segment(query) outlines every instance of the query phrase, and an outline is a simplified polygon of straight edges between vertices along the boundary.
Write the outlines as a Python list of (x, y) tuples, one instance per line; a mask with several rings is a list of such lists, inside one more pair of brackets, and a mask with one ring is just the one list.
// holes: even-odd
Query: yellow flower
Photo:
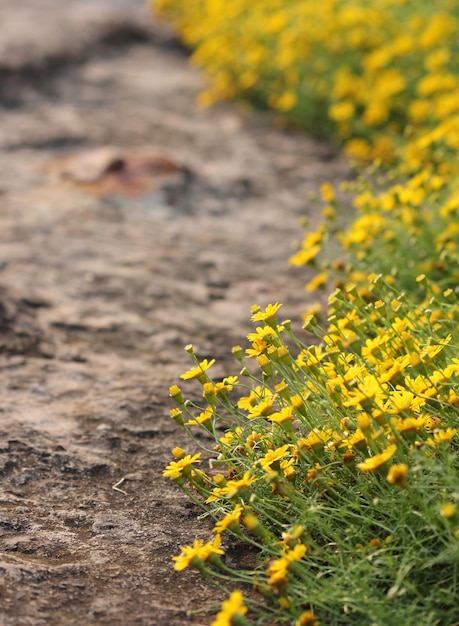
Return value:
[(264, 353), (268, 347), (269, 345), (267, 341), (256, 339), (252, 344), (252, 348), (250, 348), (246, 349), (246, 354), (248, 358), (256, 357)]
[(183, 415), (182, 411), (178, 408), (174, 408), (170, 409), (170, 415), (174, 421), (179, 424), (179, 425), (184, 426), (185, 421), (184, 423)]
[(414, 123), (419, 123), (425, 120), (429, 116), (431, 109), (431, 102), (428, 100), (421, 100), (417, 99), (410, 102), (408, 109), (408, 115), (410, 120)]
[(266, 471), (272, 470), (271, 465), (287, 455), (289, 452), (290, 448), (289, 444), (285, 444), (285, 445), (279, 448), (274, 450), (270, 450), (266, 455), (260, 458), (258, 462), (262, 468)]
[(215, 359), (209, 360), (205, 359), (199, 363), (197, 367), (192, 368), (186, 372), (180, 375), (180, 378), (184, 380), (194, 379), (195, 378), (200, 379), (206, 371), (208, 369), (215, 363)]
[(288, 90), (278, 98), (275, 104), (275, 108), (280, 111), (285, 112), (289, 111), (295, 107), (297, 103), (297, 97), (294, 91)]
[(273, 374), (273, 369), (272, 364), (270, 360), (266, 354), (261, 354), (256, 357), (256, 359), (257, 363), (261, 370), (268, 376), (272, 376)]
[(443, 350), (444, 347), (450, 343), (452, 336), (448, 335), (445, 339), (441, 340), (438, 344), (434, 345), (428, 345), (422, 350), (420, 356), (423, 361), (426, 357), (432, 359)]
[(382, 452), (366, 459), (362, 462), (357, 465), (358, 469), (362, 471), (374, 471), (382, 467), (395, 453), (398, 447), (394, 444), (391, 444)]
[(329, 115), (331, 119), (337, 122), (343, 122), (352, 119), (355, 114), (355, 108), (353, 103), (348, 101), (337, 103), (329, 107)]
[(370, 147), (368, 143), (363, 139), (355, 138), (356, 139), (351, 139), (345, 144), (344, 148), (344, 152), (349, 156), (359, 161), (366, 161), (369, 157), (370, 151)]
[(222, 487), (213, 488), (213, 494), (207, 498), (206, 503), (209, 503), (220, 499), (221, 498), (226, 498), (230, 499), (239, 494), (243, 490), (253, 484), (257, 479), (256, 477), (251, 475), (250, 471), (246, 471), (241, 479), (237, 480), (230, 480)]
[[(269, 342), (273, 342), (277, 337), (276, 330), (269, 325), (261, 327), (257, 327), (255, 332), (249, 333), (246, 338), (253, 343), (253, 347), (256, 347), (255, 344), (264, 344), (262, 351), (266, 348)], [(255, 310), (255, 314), (259, 314), (264, 315), (260, 308), (260, 311)]]
[(283, 557), (290, 563), (301, 560), (307, 551), (307, 546), (301, 543), (299, 543), (291, 549), (284, 551)]
[(305, 291), (312, 292), (324, 286), (324, 285), (328, 279), (328, 275), (325, 271), (318, 274), (305, 285)]
[(423, 417), (424, 426), (425, 430), (430, 433), (435, 431), (435, 429), (439, 428), (441, 424), (441, 419), (438, 417), (431, 415), (427, 415)]
[(308, 232), (301, 243), (301, 247), (306, 250), (307, 250), (320, 243), (323, 239), (325, 232), (324, 226), (323, 225), (316, 230), (317, 231)]
[(398, 487), (402, 488), (407, 486), (407, 481), (406, 476), (409, 468), (405, 463), (399, 463), (391, 466), (387, 475), (387, 481), (391, 484)]
[(198, 463), (202, 453), (198, 453), (193, 456), (187, 455), (177, 461), (174, 461), (167, 465), (163, 472), (163, 476), (175, 480), (179, 478), (184, 474), (188, 473), (194, 463)]
[(183, 459), (187, 456), (185, 451), (180, 447), (176, 446), (172, 451), (172, 453), (176, 461)]
[(357, 430), (347, 439), (346, 443), (347, 443), (354, 448), (356, 448), (359, 450), (367, 450), (367, 441), (362, 431), (358, 427)]
[(282, 539), (281, 543), (289, 547), (293, 547), (297, 544), (299, 539), (305, 530), (304, 526), (296, 525), (288, 531), (282, 532)]
[(308, 611), (303, 612), (295, 622), (295, 626), (319, 626), (320, 623), (315, 615), (312, 611), (306, 610)]
[(183, 398), (182, 393), (180, 389), (177, 385), (173, 385), (169, 387), (169, 395), (179, 404), (183, 404)]
[(307, 438), (299, 438), (297, 441), (298, 448), (301, 450), (305, 449), (310, 450), (318, 449), (324, 447), (325, 443), (329, 440), (331, 436), (331, 432), (327, 430), (321, 430), (315, 429), (309, 432)]
[(242, 506), (238, 504), (236, 504), (235, 508), (222, 519), (216, 522), (213, 532), (220, 533), (229, 528), (235, 525), (239, 524), (244, 510)]
[(302, 249), (290, 258), (290, 263), (294, 266), (299, 266), (306, 265), (312, 262), (319, 253), (321, 249), (321, 245), (316, 245), (308, 249)]
[(320, 190), (323, 201), (330, 204), (334, 202), (336, 198), (335, 193), (333, 187), (330, 183), (326, 182), (320, 186)]
[(209, 423), (214, 415), (213, 407), (209, 406), (202, 412), (201, 412), (197, 418), (189, 420), (185, 423), (188, 425), (204, 425)]
[(422, 415), (418, 417), (396, 418), (391, 418), (391, 424), (396, 431), (403, 436), (409, 437), (421, 431), (424, 426), (425, 428), (425, 419)]
[(307, 547), (304, 544), (298, 543), (293, 549), (284, 551), (283, 552), (281, 557), (272, 561), (267, 568), (267, 572), (269, 576), (268, 584), (274, 586), (278, 586), (286, 581), (287, 573), (291, 563), (301, 560), (307, 551)]
[(453, 438), (457, 433), (457, 429), (448, 428), (444, 430), (440, 429), (433, 433), (433, 437), (429, 438), (426, 443), (431, 446), (438, 446), (444, 443), (450, 443)]
[(369, 431), (372, 427), (372, 421), (368, 415), (368, 414), (363, 412), (358, 414), (356, 419), (358, 427), (359, 427), (361, 431), (366, 432), (364, 431)]
[(222, 443), (226, 445), (231, 445), (234, 441), (235, 439), (240, 437), (242, 433), (242, 429), (240, 427), (236, 427), (235, 431), (228, 430), (225, 433), (219, 440)]
[(260, 401), (256, 406), (250, 408), (248, 414), (248, 419), (253, 419), (257, 417), (262, 417), (260, 416), (267, 417), (275, 411), (273, 409), (274, 397), (268, 398)]
[(175, 562), (174, 569), (177, 571), (181, 571), (191, 565), (195, 559), (202, 561), (206, 561), (213, 555), (221, 555), (225, 552), (219, 547), (221, 538), (219, 534), (217, 534), (212, 542), (205, 544), (202, 540), (196, 539), (194, 541), (193, 546), (180, 547), (181, 551), (181, 555), (172, 557)]
[(244, 616), (247, 612), (247, 608), (244, 604), (242, 591), (237, 590), (232, 592), (229, 598), (222, 603), (221, 611), (217, 614), (216, 619), (212, 622), (211, 626), (231, 626), (236, 623), (233, 618), (235, 618)]
[(281, 308), (282, 304), (278, 303), (273, 304), (268, 304), (264, 311), (256, 305), (252, 309), (253, 313), (251, 319), (253, 321), (263, 321), (267, 323), (271, 322), (275, 317), (277, 311)]
[(203, 387), (202, 394), (204, 398), (206, 398), (210, 405), (215, 403), (216, 390), (215, 385), (211, 382), (204, 382)]
[[(248, 410), (252, 409), (260, 400), (264, 398), (266, 394), (266, 390), (261, 388), (259, 385), (250, 391), (249, 396), (245, 396), (241, 398), (237, 403), (238, 408)], [(268, 395), (272, 395), (271, 393)]]
[(284, 477), (288, 479), (292, 479), (296, 474), (297, 472), (295, 468), (294, 469), (295, 459), (293, 458), (289, 458), (291, 459), (286, 459), (280, 462), (280, 470)]
[(293, 418), (293, 406), (283, 408), (279, 411), (273, 413), (267, 416), (268, 419), (273, 422), (280, 423), (291, 421)]
[(448, 502), (450, 503), (447, 503), (441, 507), (440, 512), (441, 516), (447, 519), (449, 519), (455, 516), (456, 512), (456, 506), (454, 503)]
[(222, 382), (215, 384), (216, 392), (218, 395), (221, 391), (225, 391), (229, 392), (233, 390), (234, 386), (239, 384), (238, 377), (236, 376), (229, 376), (224, 378)]
[(381, 100), (376, 100), (369, 103), (364, 112), (363, 119), (366, 124), (370, 126), (376, 126), (385, 122), (389, 115), (390, 111), (387, 103)]

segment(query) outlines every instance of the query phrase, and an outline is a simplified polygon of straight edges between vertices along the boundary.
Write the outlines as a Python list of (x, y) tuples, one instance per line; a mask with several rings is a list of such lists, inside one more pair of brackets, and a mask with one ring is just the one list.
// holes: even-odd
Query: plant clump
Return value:
[[(279, 320), (280, 303), (252, 307), (255, 330), (248, 334), (249, 348), (233, 347), (240, 373), (216, 381), (210, 376), (213, 360), (200, 360), (191, 345), (186, 348), (195, 363), (181, 378), (201, 385), (202, 402), (190, 402), (177, 384), (169, 389), (176, 404), (170, 416), (184, 429), (199, 452), (190, 454), (177, 447), (165, 473), (214, 520), (214, 539), (183, 547), (174, 560), (177, 571), (192, 565), (230, 594), (213, 624), (375, 625), (444, 626), (459, 623), (457, 592), (459, 577), (459, 358), (459, 193), (459, 1), (451, 0), (422, 3), (411, 0), (322, 0), (267, 0), (263, 2), (200, 0), (189, 2), (155, 0), (157, 10), (177, 28), (185, 43), (193, 49), (192, 61), (206, 70), (210, 84), (199, 100), (205, 106), (224, 98), (240, 98), (273, 109), (278, 125), (314, 131), (338, 144), (358, 165), (358, 177), (338, 190), (327, 182), (320, 189), (323, 219), (316, 229), (306, 233), (289, 262), (316, 271), (305, 286), (307, 293), (331, 293), (325, 306), (323, 296), (305, 311), (301, 338), (289, 320)], [(229, 535), (256, 550), (258, 561), (251, 569), (229, 567), (224, 555)], [(339, 198), (342, 191), (352, 192), (353, 216), (343, 214)]]
[[(202, 404), (185, 400), (178, 385), (169, 390), (178, 405), (170, 413), (210, 461), (211, 471), (204, 471), (199, 453), (192, 456), (179, 449), (163, 474), (176, 482), (215, 522), (213, 540), (206, 544), (198, 539), (174, 558), (177, 571), (191, 565), (224, 587), (237, 583), (243, 589), (255, 589), (264, 599), (248, 603), (256, 620), (270, 619), (276, 623), (375, 624), (452, 624), (458, 619), (457, 583), (459, 572), (459, 524), (458, 453), (459, 376), (457, 302), (451, 290), (435, 295), (425, 282), (425, 299), (418, 307), (380, 276), (369, 279), (372, 298), (363, 300), (354, 287), (331, 295), (328, 329), (321, 329), (311, 316), (304, 327), (320, 339), (318, 344), (303, 343), (292, 331), (290, 321), (277, 322), (279, 304), (253, 310), (252, 320), (260, 324), (248, 337), (251, 345), (243, 358), (240, 346), (233, 349), (242, 369), (241, 374), (214, 381), (208, 371), (208, 361), (200, 362), (189, 347), (195, 366), (181, 377), (202, 385)], [(225, 564), (220, 537), (229, 534), (259, 550), (259, 565), (252, 570), (232, 569)], [(244, 611), (227, 623), (247, 624)], [(253, 369), (246, 359), (255, 360), (257, 373)], [(238, 399), (230, 399), (238, 389)], [(206, 436), (197, 437), (200, 428)]]

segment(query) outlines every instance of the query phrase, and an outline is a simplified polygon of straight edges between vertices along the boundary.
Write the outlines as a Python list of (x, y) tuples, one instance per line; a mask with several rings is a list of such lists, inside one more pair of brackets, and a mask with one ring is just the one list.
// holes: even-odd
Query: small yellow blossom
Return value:
[(230, 530), (233, 525), (238, 525), (244, 512), (244, 510), (242, 506), (237, 503), (233, 510), (227, 514), (224, 518), (216, 522), (213, 532), (220, 533), (229, 528)]
[(207, 498), (206, 503), (209, 503), (220, 499), (221, 498), (231, 499), (237, 495), (242, 491), (251, 485), (257, 480), (256, 476), (251, 475), (250, 471), (248, 469), (240, 479), (227, 481), (226, 485), (219, 487), (213, 489), (212, 495)]
[(305, 291), (312, 292), (324, 286), (328, 279), (328, 274), (325, 272), (321, 272), (312, 278), (305, 286)]
[(449, 428), (445, 429), (440, 429), (434, 432), (432, 437), (427, 440), (427, 444), (431, 446), (438, 446), (444, 443), (450, 443), (457, 433), (457, 429)]
[(183, 459), (187, 456), (185, 451), (180, 447), (176, 446), (172, 451), (172, 453), (176, 461)]
[(331, 431), (315, 429), (310, 431), (307, 437), (302, 437), (297, 440), (297, 445), (300, 450), (316, 450), (324, 447), (325, 443), (330, 439), (331, 435)]
[(391, 444), (382, 452), (366, 459), (362, 462), (357, 465), (358, 469), (362, 471), (374, 471), (385, 465), (390, 458), (396, 453), (397, 447), (395, 444)]
[(179, 404), (183, 404), (183, 398), (182, 393), (180, 389), (177, 385), (173, 385), (169, 387), (169, 395)]
[(417, 417), (397, 418), (392, 418), (390, 422), (394, 429), (401, 435), (410, 440), (410, 436), (411, 437), (422, 431), (422, 428), (425, 427), (425, 418), (421, 416)]
[(336, 200), (335, 193), (333, 187), (330, 183), (326, 182), (321, 185), (320, 190), (322, 198), (326, 203), (332, 203)]
[(295, 107), (297, 103), (297, 97), (294, 91), (287, 91), (278, 98), (276, 103), (275, 108), (280, 111), (285, 112), (289, 111)]
[(212, 555), (221, 555), (225, 553), (220, 547), (220, 536), (218, 533), (212, 542), (205, 544), (202, 540), (196, 539), (194, 541), (193, 546), (189, 546), (181, 547), (181, 555), (172, 557), (175, 562), (174, 569), (177, 571), (181, 571), (191, 565), (193, 565), (193, 561), (197, 559), (203, 562), (207, 561)]
[(267, 419), (272, 422), (281, 423), (292, 421), (293, 417), (293, 406), (285, 407), (276, 412), (272, 413), (267, 416)]
[(425, 399), (417, 397), (414, 393), (403, 388), (398, 388), (397, 390), (390, 393), (390, 397), (384, 408), (387, 412), (394, 413), (400, 413), (406, 411), (411, 411), (418, 412), (425, 403)]
[(205, 410), (200, 413), (198, 417), (191, 419), (186, 422), (187, 425), (205, 425), (210, 423), (212, 418), (214, 414), (213, 408), (209, 406)]
[(423, 421), (425, 430), (430, 433), (434, 432), (435, 430), (441, 426), (441, 419), (438, 417), (430, 415), (424, 417)]
[(298, 541), (305, 531), (304, 526), (300, 525), (296, 525), (288, 531), (282, 532), (282, 539), (281, 543), (291, 548), (295, 546), (298, 542)]
[(341, 122), (350, 120), (354, 116), (355, 112), (355, 108), (352, 102), (347, 101), (334, 104), (329, 109), (329, 115), (331, 119), (337, 122)]
[(288, 454), (289, 454), (290, 448), (289, 444), (285, 444), (285, 445), (275, 450), (271, 450), (265, 455), (258, 460), (258, 462), (262, 468), (266, 471), (270, 471), (272, 464), (277, 462)]
[(304, 544), (298, 543), (294, 548), (283, 551), (282, 556), (279, 558), (274, 560), (268, 565), (267, 572), (269, 576), (268, 583), (269, 585), (276, 586), (286, 581), (288, 571), (291, 563), (301, 560), (307, 552), (307, 548)]
[(171, 409), (170, 410), (170, 415), (173, 420), (177, 423), (182, 426), (185, 424), (182, 411), (178, 408), (173, 408)]
[(264, 311), (262, 310), (256, 304), (253, 308), (254, 311), (251, 318), (252, 321), (263, 321), (267, 323), (271, 322), (274, 318), (278, 310), (281, 308), (282, 304), (278, 303), (273, 304), (268, 304)]
[(253, 419), (257, 417), (267, 417), (274, 412), (273, 405), (276, 398), (272, 397), (268, 398), (262, 400), (257, 404), (249, 409), (248, 415), (248, 419)]
[(407, 486), (407, 481), (406, 476), (409, 468), (405, 463), (399, 463), (391, 466), (387, 475), (387, 481), (391, 484), (398, 487), (402, 488)]
[(315, 245), (308, 249), (303, 248), (290, 258), (290, 263), (295, 266), (299, 266), (306, 265), (312, 262), (321, 250), (321, 245)]
[(192, 456), (188, 455), (176, 461), (174, 461), (167, 465), (163, 472), (163, 476), (171, 479), (172, 480), (176, 480), (185, 475), (191, 470), (193, 464), (200, 462), (201, 453), (198, 453)]
[(207, 369), (208, 369), (215, 363), (215, 359), (209, 360), (205, 359), (200, 362), (197, 366), (180, 375), (183, 380), (195, 379), (195, 378), (199, 380), (205, 373)]
[(440, 512), (441, 516), (447, 519), (453, 518), (455, 516), (456, 512), (456, 506), (453, 502), (449, 502), (447, 503), (441, 507)]
[(244, 604), (242, 591), (237, 590), (232, 592), (229, 598), (222, 603), (221, 611), (217, 614), (216, 619), (212, 622), (211, 626), (232, 626), (235, 622), (235, 618), (240, 618), (247, 613), (247, 608)]
[(233, 431), (229, 430), (225, 432), (225, 434), (218, 440), (225, 445), (231, 445), (234, 441), (240, 437), (242, 433), (242, 429), (239, 427), (235, 427), (237, 428)]
[(303, 612), (295, 622), (295, 626), (319, 626), (320, 623), (315, 614), (312, 611), (308, 610)]
[(229, 376), (224, 378), (222, 382), (216, 384), (216, 388), (217, 394), (222, 390), (228, 391), (228, 392), (233, 390), (234, 386), (238, 385), (239, 384), (238, 377), (236, 376)]

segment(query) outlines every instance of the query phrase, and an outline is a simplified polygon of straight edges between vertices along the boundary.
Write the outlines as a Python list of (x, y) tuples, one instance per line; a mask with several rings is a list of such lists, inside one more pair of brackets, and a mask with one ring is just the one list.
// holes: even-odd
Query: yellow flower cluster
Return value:
[[(211, 476), (196, 467), (201, 458), (178, 449), (164, 473), (215, 519), (215, 543), (196, 542), (175, 559), (177, 569), (193, 565), (210, 578), (215, 573), (243, 586), (249, 583), (270, 602), (262, 602), (268, 623), (328, 624), (456, 623), (459, 619), (455, 581), (459, 578), (458, 452), (459, 408), (459, 309), (458, 305), (459, 259), (459, 44), (459, 0), (420, 3), (413, 0), (263, 0), (193, 0), (154, 0), (157, 12), (170, 20), (193, 51), (192, 60), (209, 74), (209, 88), (199, 96), (202, 105), (241, 96), (272, 108), (280, 125), (288, 123), (337, 140), (351, 158), (374, 165), (353, 183), (355, 218), (351, 224), (340, 224), (337, 195), (330, 184), (321, 185), (324, 223), (305, 236), (290, 263), (321, 269), (305, 286), (309, 293), (332, 285), (326, 328), (319, 327), (319, 304), (312, 305), (302, 327), (316, 336), (314, 345), (306, 345), (293, 334), (290, 321), (276, 322), (280, 304), (252, 308), (252, 321), (259, 325), (249, 336), (245, 357), (253, 362), (245, 368), (243, 347), (235, 346), (232, 351), (243, 370), (216, 383), (207, 372), (214, 361), (201, 361), (187, 348), (196, 363), (181, 379), (196, 379), (202, 386), (203, 406), (185, 400), (177, 384), (169, 391), (178, 406), (170, 414), (222, 473)], [(220, 534), (232, 534), (259, 550), (262, 557), (254, 570), (230, 569), (220, 548)], [(235, 591), (223, 605), (217, 624), (248, 624), (242, 595)], [(322, 252), (331, 239), (340, 241), (344, 253), (340, 261), (329, 261)], [(195, 429), (205, 429), (203, 440), (195, 437)], [(246, 393), (242, 378), (252, 383)], [(229, 398), (237, 387), (237, 400)], [(215, 447), (206, 448), (210, 436)]]
[[(304, 586), (320, 563), (328, 567), (336, 555), (338, 561), (362, 563), (359, 555), (368, 549), (391, 554), (386, 563), (392, 563), (403, 553), (405, 538), (404, 524), (410, 525), (409, 536), (422, 542), (426, 528), (456, 551), (459, 537), (459, 521), (456, 517), (457, 483), (457, 438), (459, 427), (459, 360), (455, 355), (459, 337), (459, 308), (449, 300), (450, 292), (432, 296), (424, 279), (425, 299), (418, 307), (381, 278), (366, 277), (373, 290), (371, 299), (364, 301), (354, 288), (346, 292), (337, 291), (329, 298), (330, 314), (327, 331), (317, 331), (322, 343), (306, 346), (292, 333), (290, 321), (277, 322), (280, 304), (252, 308), (252, 321), (264, 324), (248, 335), (251, 345), (245, 356), (258, 362), (260, 379), (244, 368), (240, 374), (256, 382), (247, 394), (231, 402), (227, 393), (214, 397), (214, 404), (208, 408), (184, 401), (179, 387), (170, 392), (184, 413), (191, 415), (212, 409), (213, 425), (206, 430), (215, 440), (211, 464), (228, 471), (211, 476), (193, 467), (200, 459), (178, 448), (164, 473), (183, 488), (186, 481), (202, 498), (202, 507), (215, 516), (215, 541), (207, 544), (197, 540), (174, 559), (178, 570), (191, 565), (210, 577), (212, 568), (244, 583), (251, 581), (262, 594), (278, 599), (280, 610), (288, 612), (295, 623), (318, 623), (315, 611), (304, 611)], [(232, 571), (221, 561), (220, 533), (231, 533), (267, 552), (255, 574)], [(182, 428), (207, 427), (199, 420), (190, 420)], [(220, 620), (235, 607), (229, 599), (222, 609)], [(405, 501), (407, 519), (400, 522), (400, 505)], [(214, 381), (195, 376), (204, 389)], [(218, 422), (230, 425), (222, 436)], [(243, 613), (233, 623), (247, 623)], [(191, 351), (198, 368), (203, 364)], [(310, 319), (307, 328), (314, 329), (315, 321)], [(452, 576), (449, 564), (444, 575)], [(322, 511), (320, 521), (314, 511)], [(407, 494), (401, 502), (398, 494)]]
[[(257, 388), (238, 401), (238, 405), (251, 421), (257, 418), (282, 428), (288, 443), (273, 448), (270, 428), (258, 433), (258, 438), (251, 431), (244, 445), (252, 451), (254, 438), (260, 455), (257, 462), (264, 471), (272, 471), (274, 467), (289, 479), (299, 472), (291, 470), (304, 458), (308, 458), (313, 467), (318, 455), (335, 463), (339, 458), (347, 465), (360, 459), (356, 467), (362, 471), (372, 471), (383, 467), (394, 456), (406, 461), (413, 445), (429, 454), (431, 448), (449, 441), (456, 435), (457, 429), (445, 427), (438, 415), (441, 407), (459, 405), (456, 390), (459, 359), (453, 357), (445, 364), (436, 366), (452, 339), (451, 334), (434, 339), (434, 332), (443, 326), (431, 323), (432, 311), (403, 306), (400, 298), (392, 298), (393, 305), (381, 309), (376, 302), (367, 304), (359, 315), (351, 296), (344, 297), (336, 294), (331, 299), (332, 308), (342, 315), (332, 314), (328, 331), (323, 337), (324, 345), (303, 348), (296, 357), (292, 357), (281, 335), (286, 332), (284, 325), (260, 327), (251, 348), (246, 351), (249, 357), (261, 350), (257, 362), (263, 357), (272, 367), (263, 364), (262, 369), (267, 379), (274, 379), (281, 368), (288, 367), (299, 377), (293, 383), (283, 378), (272, 386)], [(449, 316), (457, 335), (459, 314), (456, 308), (449, 310), (447, 301), (438, 298), (438, 315)], [(309, 430), (307, 435), (293, 434), (292, 423), (294, 419), (302, 421)], [(323, 399), (325, 395), (331, 401), (325, 410)], [(401, 483), (392, 472), (391, 483)], [(242, 430), (236, 439), (241, 442)], [(346, 306), (350, 309), (343, 315)]]
[[(351, 290), (355, 285), (361, 297), (369, 297), (368, 277), (383, 275), (388, 282), (395, 282), (415, 299), (423, 293), (422, 282), (427, 279), (434, 295), (450, 289), (453, 301), (459, 279), (459, 194), (456, 187), (459, 176), (434, 173), (432, 168), (425, 167), (416, 174), (393, 185), (387, 182), (378, 191), (365, 180), (360, 180), (352, 186), (357, 193), (352, 201), (357, 214), (350, 225), (338, 226), (335, 209), (329, 205), (325, 207), (325, 221), (316, 231), (307, 233), (297, 252), (289, 261), (294, 265), (309, 265), (322, 269), (306, 285), (306, 291), (315, 291), (330, 285), (333, 278), (335, 287)], [(339, 241), (343, 250), (341, 260), (330, 262), (327, 253), (327, 244), (332, 238)], [(401, 175), (399, 167), (395, 175)]]
[[(372, 188), (360, 189), (354, 203), (358, 213), (352, 225), (343, 229), (337, 236), (350, 258), (347, 274), (355, 266), (364, 265), (363, 273), (399, 274), (402, 287), (412, 289), (413, 278), (422, 272), (441, 283), (442, 288), (458, 284), (459, 241), (457, 180), (459, 176), (459, 0), (439, 0), (434, 3), (420, 3), (413, 0), (379, 0), (370, 4), (365, 0), (282, 0), (246, 1), (196, 0), (189, 2), (157, 0), (155, 6), (157, 12), (171, 21), (187, 44), (194, 49), (192, 61), (207, 71), (210, 86), (201, 96), (201, 102), (206, 105), (223, 98), (244, 97), (269, 105), (285, 121), (335, 139), (343, 144), (345, 152), (357, 160), (396, 166), (397, 184), (384, 184), (382, 191)], [(333, 190), (325, 189), (323, 195), (330, 223), (307, 235), (291, 261), (295, 265), (316, 265), (322, 247), (337, 228), (334, 220), (336, 204)], [(325, 264), (321, 273), (307, 284), (307, 292), (322, 288), (334, 272)]]
[(173, 23), (187, 45), (195, 49), (191, 59), (206, 71), (210, 79), (209, 89), (201, 95), (201, 102), (207, 105), (219, 99), (242, 95), (267, 104), (284, 117), (300, 125), (315, 129), (319, 118), (325, 136), (333, 126), (336, 136), (345, 142), (348, 152), (359, 159), (392, 162), (400, 134), (415, 133), (416, 139), (404, 155), (420, 164), (434, 141), (444, 140), (446, 149), (456, 150), (458, 146), (459, 86), (459, 51), (456, 40), (459, 29), (459, 5), (457, 0), (439, 0), (434, 3), (420, 3), (413, 0), (379, 0), (375, 3), (359, 0), (324, 0), (318, 3), (313, 0), (234, 0), (230, 4), (219, 0), (195, 0), (191, 2), (172, 0), (155, 0), (155, 10)]

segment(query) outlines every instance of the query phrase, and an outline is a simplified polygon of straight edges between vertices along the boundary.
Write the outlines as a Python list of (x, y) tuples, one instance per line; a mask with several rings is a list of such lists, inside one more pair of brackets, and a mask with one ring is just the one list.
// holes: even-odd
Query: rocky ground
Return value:
[[(198, 512), (161, 474), (174, 445), (188, 445), (169, 416), (168, 388), (190, 364), (182, 346), (192, 342), (201, 358), (218, 357), (215, 375), (238, 373), (229, 350), (250, 331), (250, 305), (284, 302), (284, 316), (298, 320), (308, 298), (302, 287), (308, 271), (289, 267), (286, 261), (303, 235), (297, 221), (306, 214), (314, 222), (316, 209), (307, 199), (323, 181), (348, 177), (347, 165), (329, 146), (273, 129), (268, 116), (240, 114), (234, 104), (203, 111), (194, 104), (204, 78), (187, 64), (186, 53), (164, 26), (152, 21), (141, 0), (1, 0), (0, 15), (0, 624), (9, 626), (158, 625), (209, 624), (219, 595), (194, 572), (175, 573), (170, 558), (195, 537), (209, 538), (209, 525), (197, 519)], [(191, 608), (207, 609), (192, 620), (186, 613)], [(243, 555), (229, 552), (228, 558), (241, 559)]]

